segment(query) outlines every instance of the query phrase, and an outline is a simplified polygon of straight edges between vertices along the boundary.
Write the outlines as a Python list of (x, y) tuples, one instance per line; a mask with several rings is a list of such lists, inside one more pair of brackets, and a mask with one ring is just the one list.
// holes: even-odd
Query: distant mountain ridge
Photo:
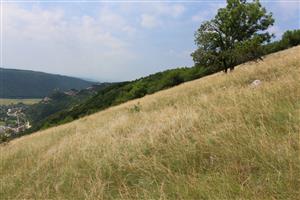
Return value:
[(28, 70), (11, 69), (5, 68), (0, 68), (0, 98), (42, 98), (52, 93), (56, 89), (63, 91), (74, 89), (80, 90), (88, 87), (96, 83), (84, 80), (78, 78), (61, 75), (56, 74), (52, 74)]

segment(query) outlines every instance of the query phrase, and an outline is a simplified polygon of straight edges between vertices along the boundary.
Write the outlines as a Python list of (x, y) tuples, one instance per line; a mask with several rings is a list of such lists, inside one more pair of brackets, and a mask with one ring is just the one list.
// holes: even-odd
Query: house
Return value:
[(11, 117), (17, 117), (17, 115), (21, 113), (22, 110), (18, 108), (11, 108), (7, 110), (7, 115)]
[(75, 96), (79, 93), (78, 92), (76, 89), (72, 89), (63, 93), (69, 96)]
[(1, 134), (5, 133), (6, 129), (6, 127), (4, 126), (0, 126), (0, 134)]
[(47, 103), (47, 102), (51, 101), (51, 98), (47, 97), (45, 97), (42, 101), (43, 103)]

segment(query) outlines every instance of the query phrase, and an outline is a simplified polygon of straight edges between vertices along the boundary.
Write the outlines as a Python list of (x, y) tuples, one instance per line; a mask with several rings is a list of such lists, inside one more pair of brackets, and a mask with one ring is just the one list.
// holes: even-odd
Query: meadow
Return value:
[(15, 104), (22, 103), (27, 105), (31, 105), (39, 102), (42, 99), (14, 99), (0, 98), (0, 105), (6, 105)]
[[(0, 146), (0, 177), (1, 183), (0, 196), (4, 199), (299, 199), (300, 176), (300, 46), (267, 56), (263, 61), (247, 63), (239, 66), (230, 74), (219, 73), (193, 81), (113, 107), (64, 125), (55, 127), (16, 139)], [(255, 80), (260, 80), (261, 84), (255, 87), (250, 84)]]

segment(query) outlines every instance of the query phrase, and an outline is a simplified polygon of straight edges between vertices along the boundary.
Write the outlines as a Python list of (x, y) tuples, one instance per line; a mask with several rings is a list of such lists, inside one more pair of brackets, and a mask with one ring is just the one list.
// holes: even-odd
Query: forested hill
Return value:
[(63, 91), (71, 89), (82, 89), (90, 86), (94, 83), (77, 78), (40, 72), (26, 70), (8, 69), (4, 68), (0, 68), (0, 98), (41, 98), (46, 96), (50, 94), (54, 89), (58, 89)]

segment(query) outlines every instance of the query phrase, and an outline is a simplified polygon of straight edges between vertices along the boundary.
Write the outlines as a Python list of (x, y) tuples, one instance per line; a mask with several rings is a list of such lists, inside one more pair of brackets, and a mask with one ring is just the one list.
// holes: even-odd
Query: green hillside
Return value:
[[(57, 110), (58, 111), (44, 118), (40, 118), (37, 122), (33, 122), (33, 128), (28, 132), (33, 132), (41, 129), (50, 127), (65, 123), (96, 112), (110, 107), (116, 105), (160, 91), (180, 84), (186, 82), (200, 78), (217, 72), (224, 69), (212, 70), (203, 66), (195, 66), (193, 67), (178, 68), (156, 73), (133, 81), (114, 84), (109, 86), (109, 85), (92, 97), (80, 102), (71, 108), (69, 106), (67, 109)], [(293, 31), (287, 31), (283, 34), (282, 39), (262, 46), (261, 56), (289, 48), (300, 44), (300, 30), (295, 30)]]
[(0, 68), (0, 98), (42, 98), (50, 94), (54, 89), (58, 89), (64, 91), (71, 89), (81, 89), (86, 88), (92, 85), (94, 83), (76, 78), (46, 73), (26, 70), (8, 69), (4, 68)]
[[(35, 132), (39, 130), (44, 129), (66, 123), (88, 115), (128, 101), (148, 95), (168, 88), (212, 74), (222, 70), (222, 68), (218, 69), (213, 69), (197, 65), (193, 67), (187, 67), (172, 69), (161, 72), (137, 79), (137, 80), (112, 84), (110, 83), (102, 83), (94, 86), (94, 90), (85, 89), (81, 90), (77, 95), (73, 96), (67, 95), (62, 92), (56, 92), (49, 95), (51, 100), (47, 103), (41, 102), (30, 107), (25, 112), (32, 126), (24, 132), (14, 135), (17, 137)], [(282, 39), (262, 46), (260, 52), (260, 56), (262, 56), (298, 45), (300, 42), (300, 30), (294, 30), (292, 31), (287, 31), (283, 34)]]
[[(48, 118), (50, 116), (58, 112), (70, 110), (77, 105), (84, 102), (89, 99), (96, 95), (97, 93), (114, 84), (110, 83), (100, 83), (102, 84), (93, 85), (93, 86), (86, 89), (78, 90), (80, 91), (73, 90), (74, 94), (69, 96), (68, 92), (62, 92), (58, 91), (54, 92), (50, 95), (48, 95), (48, 101), (39, 101), (41, 102), (35, 104), (28, 107), (25, 112), (29, 119), (29, 120), (33, 125), (32, 131), (41, 125), (44, 124), (44, 120)], [(18, 135), (19, 136), (23, 134)]]

